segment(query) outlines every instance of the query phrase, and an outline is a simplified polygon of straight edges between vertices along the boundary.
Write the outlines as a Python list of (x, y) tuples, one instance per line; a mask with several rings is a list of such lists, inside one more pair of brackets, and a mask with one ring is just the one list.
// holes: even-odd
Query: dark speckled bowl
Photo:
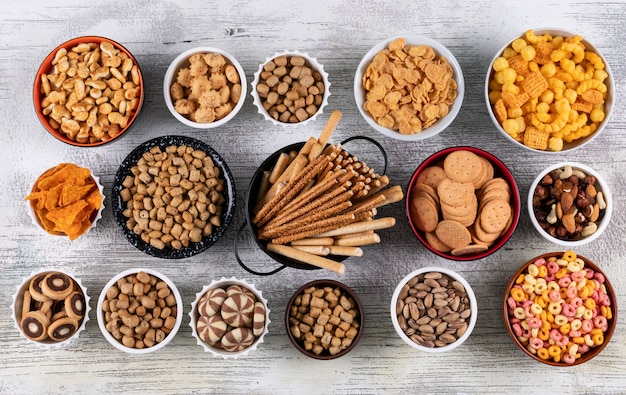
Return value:
[[(227, 165), (222, 157), (207, 144), (199, 140), (183, 136), (163, 136), (145, 142), (137, 147), (125, 158), (117, 172), (112, 189), (111, 204), (114, 217), (119, 227), (131, 244), (140, 250), (155, 257), (169, 259), (177, 259), (189, 257), (201, 253), (210, 247), (224, 234), (230, 223), (234, 214), (236, 193), (234, 179)], [(163, 249), (158, 249), (143, 241), (141, 237), (126, 227), (127, 218), (122, 213), (125, 208), (125, 204), (120, 197), (120, 192), (123, 188), (122, 183), (127, 176), (132, 174), (131, 169), (143, 154), (157, 145), (162, 149), (171, 145), (186, 145), (204, 151), (220, 169), (220, 175), (225, 181), (225, 188), (222, 193), (226, 200), (224, 204), (221, 221), (222, 225), (214, 228), (212, 234), (204, 237), (200, 242), (190, 243), (188, 247), (184, 247), (178, 250), (171, 247), (167, 247)]]

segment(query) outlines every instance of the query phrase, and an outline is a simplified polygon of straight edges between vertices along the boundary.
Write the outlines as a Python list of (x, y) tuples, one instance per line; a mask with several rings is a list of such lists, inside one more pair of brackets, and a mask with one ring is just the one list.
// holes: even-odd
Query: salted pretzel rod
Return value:
[(301, 239), (307, 237), (314, 236), (323, 232), (334, 229), (338, 227), (344, 226), (352, 222), (356, 221), (356, 217), (353, 213), (349, 215), (339, 216), (333, 217), (308, 226), (301, 229), (297, 232), (288, 234), (272, 239), (272, 244), (286, 244), (292, 241)]

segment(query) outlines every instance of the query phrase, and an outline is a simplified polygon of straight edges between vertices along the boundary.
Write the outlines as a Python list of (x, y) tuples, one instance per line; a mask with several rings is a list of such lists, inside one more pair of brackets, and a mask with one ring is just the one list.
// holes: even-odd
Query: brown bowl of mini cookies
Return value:
[(363, 333), (363, 305), (354, 291), (344, 284), (334, 280), (326, 279), (310, 281), (296, 290), (288, 302), (285, 314), (286, 331), (290, 340), (297, 350), (309, 357), (320, 360), (329, 360), (338, 358), (347, 354), (356, 346)]
[(521, 210), (520, 194), (515, 179), (505, 164), (492, 154), (477, 148), (461, 146), (447, 148), (432, 155), (421, 163), (413, 175), (407, 188), (406, 211), (409, 223), (418, 240), (433, 253), (448, 259), (460, 261), (474, 260), (486, 257), (499, 249), (510, 239), (518, 223)]

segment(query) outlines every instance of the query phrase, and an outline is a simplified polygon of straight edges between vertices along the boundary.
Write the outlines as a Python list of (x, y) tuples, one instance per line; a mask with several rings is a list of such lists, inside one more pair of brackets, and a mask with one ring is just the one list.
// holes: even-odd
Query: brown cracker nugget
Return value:
[(445, 244), (454, 249), (469, 245), (472, 239), (471, 234), (467, 228), (458, 222), (449, 220), (442, 220), (437, 226), (435, 230), (436, 236)]
[(518, 75), (525, 76), (530, 73), (530, 69), (528, 61), (524, 60), (522, 56), (518, 54), (518, 55), (512, 57), (508, 59), (508, 63), (509, 67), (513, 69)]

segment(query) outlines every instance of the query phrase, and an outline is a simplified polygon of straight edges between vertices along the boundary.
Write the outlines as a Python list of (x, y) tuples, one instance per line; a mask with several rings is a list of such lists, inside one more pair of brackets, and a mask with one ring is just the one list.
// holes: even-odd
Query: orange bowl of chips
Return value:
[(405, 35), (387, 39), (378, 43), (365, 54), (356, 71), (354, 81), (354, 93), (357, 106), (362, 116), (370, 126), (387, 137), (407, 141), (417, 141), (432, 137), (446, 129), (453, 121), (460, 110), (464, 95), (464, 80), (462, 70), (455, 57), (445, 46), (430, 38), (414, 35)]
[(498, 51), (489, 65), (485, 82), (485, 98), (489, 115), (498, 131), (508, 140), (525, 149), (548, 153), (566, 152), (583, 146), (595, 139), (607, 125), (613, 109), (615, 84), (609, 65), (598, 49), (579, 35), (565, 30), (550, 28), (543, 28), (527, 31), (511, 40)]
[(233, 55), (221, 49), (210, 47), (196, 47), (184, 51), (175, 58), (167, 69), (164, 79), (163, 92), (167, 108), (176, 119), (187, 126), (202, 129), (216, 128), (223, 125), (235, 117), (244, 104), (247, 90), (246, 76), (242, 67)]
[(447, 148), (430, 156), (415, 171), (407, 188), (406, 211), (409, 223), (418, 240), (433, 253), (448, 259), (459, 261), (466, 261), (484, 258), (501, 248), (511, 237), (518, 223), (521, 211), (521, 198), (515, 179), (505, 164), (492, 154), (477, 148), (460, 146)]
[(44, 59), (37, 72), (34, 83), (33, 96), (35, 111), (44, 128), (54, 137), (61, 141), (74, 146), (87, 147), (99, 146), (112, 141), (121, 136), (130, 129), (136, 120), (143, 104), (144, 88), (142, 73), (136, 60), (130, 52), (120, 44), (110, 39), (97, 36), (84, 36), (72, 39), (58, 46)]
[(103, 187), (100, 183), (98, 177), (94, 176), (89, 169), (70, 163), (62, 163), (46, 171), (38, 177), (31, 190), (30, 194), (24, 198), (29, 202), (29, 210), (33, 223), (50, 235), (65, 236), (73, 240), (86, 233), (95, 226), (97, 221), (101, 218), (104, 198)]

